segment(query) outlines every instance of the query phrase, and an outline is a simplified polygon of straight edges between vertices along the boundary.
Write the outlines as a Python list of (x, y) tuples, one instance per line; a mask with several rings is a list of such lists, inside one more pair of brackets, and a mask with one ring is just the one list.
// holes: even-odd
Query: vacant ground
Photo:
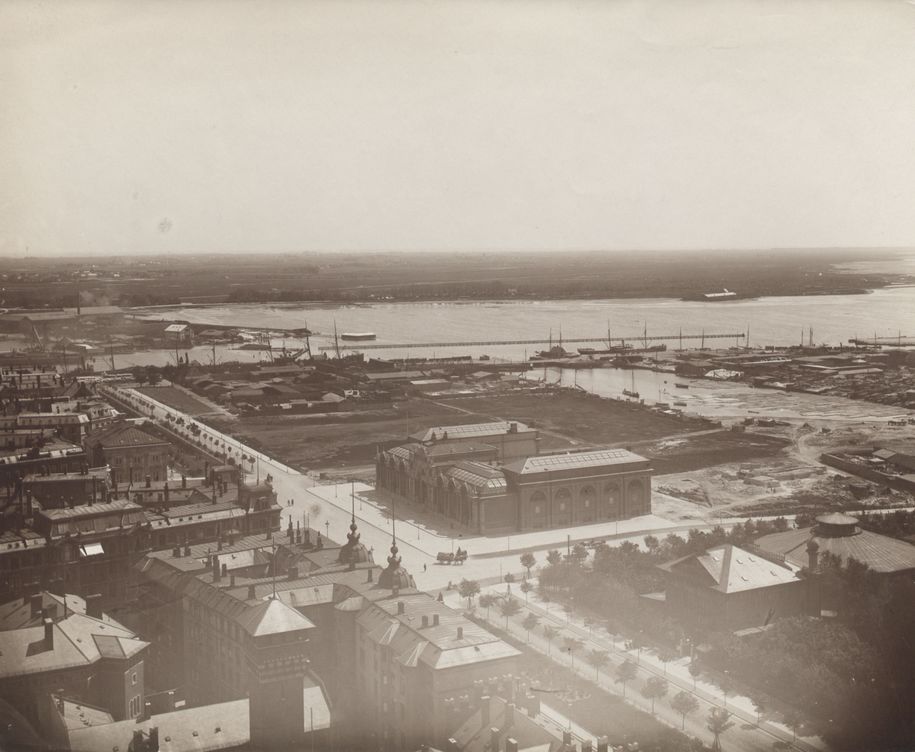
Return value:
[(137, 391), (158, 401), (192, 416), (206, 415), (214, 412), (213, 406), (195, 396), (187, 391), (173, 386), (149, 386), (147, 387), (138, 387)]
[(402, 443), (407, 435), (433, 426), (484, 422), (500, 419), (518, 420), (541, 430), (541, 450), (546, 452), (597, 446), (625, 446), (652, 459), (657, 472), (685, 471), (691, 468), (777, 455), (788, 442), (784, 439), (760, 434), (726, 432), (704, 420), (663, 415), (648, 409), (613, 400), (604, 400), (571, 390), (552, 390), (438, 400), (413, 399), (399, 401), (388, 407), (364, 411), (290, 416), (248, 416), (235, 420), (213, 419), (207, 420), (256, 448), (263, 448), (292, 466), (310, 470), (363, 468), (372, 464), (377, 450)]

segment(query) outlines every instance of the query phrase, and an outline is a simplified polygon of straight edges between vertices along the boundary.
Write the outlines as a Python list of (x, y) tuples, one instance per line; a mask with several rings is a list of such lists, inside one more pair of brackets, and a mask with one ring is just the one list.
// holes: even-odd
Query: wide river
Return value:
[[(375, 332), (377, 345), (406, 343), (526, 340), (558, 340), (561, 331), (564, 339), (605, 337), (609, 328), (612, 337), (638, 342), (647, 328), (648, 336), (695, 335), (718, 333), (749, 333), (750, 345), (786, 345), (808, 340), (811, 327), (815, 343), (841, 344), (853, 337), (892, 337), (915, 333), (915, 287), (893, 287), (862, 295), (780, 297), (715, 303), (687, 302), (671, 299), (506, 301), (464, 302), (382, 303), (359, 305), (272, 305), (258, 304), (180, 307), (146, 310), (143, 317), (237, 326), (281, 329), (308, 328), (317, 333), (312, 339), (313, 347), (332, 346), (335, 325), (338, 332)], [(466, 354), (518, 359), (533, 353), (537, 346), (516, 345), (422, 349), (365, 350), (383, 357)], [(730, 346), (739, 342), (735, 339), (706, 341), (707, 346)], [(699, 340), (686, 340), (684, 346), (699, 347)], [(667, 347), (679, 346), (673, 339)]]
[[(893, 287), (865, 295), (785, 297), (715, 303), (690, 302), (668, 299), (382, 303), (363, 305), (270, 305), (258, 304), (178, 307), (141, 312), (147, 318), (280, 330), (307, 327), (317, 334), (310, 339), (313, 351), (333, 346), (335, 324), (338, 332), (376, 332), (374, 344), (516, 340), (558, 339), (561, 329), (564, 339), (606, 336), (608, 322), (612, 338), (622, 337), (637, 344), (647, 326), (648, 336), (750, 332), (750, 345), (786, 345), (808, 340), (811, 327), (815, 343), (840, 344), (854, 337), (915, 336), (915, 287)], [(688, 390), (674, 386), (684, 380), (665, 373), (611, 369), (580, 370), (538, 369), (528, 376), (581, 387), (604, 396), (621, 396), (623, 388), (636, 390), (646, 402), (685, 402), (687, 412), (722, 418), (759, 414), (776, 417), (828, 420), (867, 420), (902, 414), (904, 410), (848, 400), (754, 389), (742, 384), (692, 380)], [(383, 358), (487, 354), (494, 358), (518, 360), (532, 354), (540, 345), (367, 349), (364, 354)], [(116, 366), (168, 362), (168, 353), (161, 351), (116, 356)], [(216, 360), (264, 360), (267, 353), (217, 347)], [(209, 363), (212, 353), (208, 346), (192, 348), (190, 358)], [(734, 346), (736, 339), (707, 340), (710, 347)], [(699, 340), (686, 340), (684, 347), (699, 347)], [(300, 343), (289, 338), (285, 345), (294, 350)], [(667, 341), (669, 348), (679, 347), (677, 340)], [(283, 345), (283, 339), (273, 338), (274, 346)], [(567, 344), (572, 352), (578, 345)]]

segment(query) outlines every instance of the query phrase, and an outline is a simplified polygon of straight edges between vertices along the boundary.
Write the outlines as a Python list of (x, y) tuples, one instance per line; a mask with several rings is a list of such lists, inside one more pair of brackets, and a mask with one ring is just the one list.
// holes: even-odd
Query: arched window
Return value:
[(541, 529), (546, 526), (548, 518), (548, 501), (546, 495), (540, 491), (535, 491), (531, 496), (529, 501), (528, 508), (529, 526), (535, 529)]
[(621, 513), (621, 497), (620, 488), (617, 483), (611, 482), (604, 486), (600, 512), (603, 518), (616, 519), (620, 517)]
[(578, 523), (583, 522), (594, 522), (596, 511), (596, 501), (597, 495), (594, 487), (589, 485), (582, 488), (579, 493), (575, 511), (574, 522)]

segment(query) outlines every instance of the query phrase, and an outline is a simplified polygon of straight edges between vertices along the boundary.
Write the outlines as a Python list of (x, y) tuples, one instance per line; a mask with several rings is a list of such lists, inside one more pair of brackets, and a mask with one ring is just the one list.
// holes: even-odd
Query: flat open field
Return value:
[(213, 407), (186, 391), (170, 386), (154, 386), (150, 387), (138, 387), (137, 391), (158, 401), (192, 416), (205, 415), (213, 412)]
[(659, 472), (680, 472), (693, 468), (778, 454), (787, 441), (757, 434), (731, 433), (699, 419), (668, 416), (614, 400), (603, 400), (570, 390), (561, 391), (470, 397), (435, 401), (422, 399), (401, 400), (387, 407), (364, 411), (292, 416), (244, 417), (234, 421), (211, 420), (207, 421), (258, 448), (264, 448), (291, 465), (310, 470), (373, 464), (377, 447), (389, 447), (403, 442), (408, 434), (434, 426), (485, 422), (497, 419), (514, 419), (540, 429), (542, 452), (599, 446), (626, 446), (655, 460)]

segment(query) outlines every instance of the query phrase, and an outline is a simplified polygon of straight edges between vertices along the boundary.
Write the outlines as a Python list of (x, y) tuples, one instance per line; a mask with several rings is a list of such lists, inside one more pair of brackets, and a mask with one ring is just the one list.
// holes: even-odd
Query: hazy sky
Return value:
[(88, 2), (0, 2), (0, 255), (59, 254), (360, 249), (616, 249), (914, 245), (915, 241), (915, 3), (904, 0), (549, 1), (402, 0)]

